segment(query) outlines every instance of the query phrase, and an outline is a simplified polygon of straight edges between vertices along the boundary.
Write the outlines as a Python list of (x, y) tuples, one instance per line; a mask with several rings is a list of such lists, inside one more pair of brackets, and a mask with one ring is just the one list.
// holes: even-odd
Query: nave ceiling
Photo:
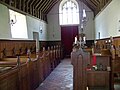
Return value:
[[(60, 0), (0, 0), (0, 3), (7, 5), (9, 8), (13, 8), (18, 10), (24, 13), (29, 14), (38, 18), (42, 20), (47, 21), (47, 15), (52, 8), (57, 2), (62, 1)], [(94, 16), (95, 16), (109, 3), (111, 3), (109, 2), (113, 0), (79, 0), (81, 1), (85, 4), (94, 12)]]

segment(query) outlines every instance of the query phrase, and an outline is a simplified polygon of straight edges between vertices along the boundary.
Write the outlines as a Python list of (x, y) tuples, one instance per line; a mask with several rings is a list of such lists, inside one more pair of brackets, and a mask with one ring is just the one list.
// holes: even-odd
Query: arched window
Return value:
[(78, 2), (77, 4), (76, 0), (64, 0), (60, 3), (59, 10), (59, 19), (60, 25), (64, 25), (73, 24), (79, 24), (79, 11)]

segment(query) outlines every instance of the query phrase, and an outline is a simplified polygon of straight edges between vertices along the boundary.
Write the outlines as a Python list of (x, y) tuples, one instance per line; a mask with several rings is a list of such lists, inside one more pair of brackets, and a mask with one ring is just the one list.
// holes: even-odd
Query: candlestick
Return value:
[(88, 86), (87, 88), (86, 86), (86, 90), (89, 90)]
[(79, 38), (80, 44), (80, 48), (81, 46), (81, 40), (82, 40), (80, 36)]
[(86, 42), (86, 37), (84, 35), (83, 39), (84, 45)]
[(77, 37), (75, 37), (75, 44), (77, 44)]

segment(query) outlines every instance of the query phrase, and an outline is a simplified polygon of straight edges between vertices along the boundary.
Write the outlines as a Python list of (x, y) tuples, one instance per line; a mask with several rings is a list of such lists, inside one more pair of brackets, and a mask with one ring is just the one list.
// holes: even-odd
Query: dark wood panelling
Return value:
[[(105, 48), (110, 49), (110, 46), (111, 44), (107, 42), (111, 39), (109, 38), (104, 38), (102, 39), (98, 39), (96, 44), (97, 48), (102, 49), (107, 49)], [(119, 54), (120, 42), (120, 37), (119, 36), (117, 37), (113, 37), (113, 44), (115, 48), (115, 54), (118, 55)]]
[(50, 46), (61, 45), (61, 41), (47, 41), (47, 45)]
[[(25, 49), (27, 47), (28, 48), (32, 47), (36, 47), (35, 43), (36, 45), (36, 41), (34, 40), (5, 40), (1, 39), (0, 42), (0, 52), (4, 50), (5, 48), (8, 52), (9, 51), (15, 48), (20, 48), (18, 49), (23, 48)], [(47, 50), (48, 45), (49, 47), (52, 46), (60, 45), (61, 47), (61, 41), (39, 41), (40, 49), (41, 51), (44, 46)], [(11, 52), (10, 51), (10, 53), (11, 53)]]
[(48, 48), (46, 47), (50, 46), (48, 47), (59, 45), (61, 46), (61, 41), (42, 41), (38, 42), (40, 43), (40, 50), (42, 50), (42, 47)]

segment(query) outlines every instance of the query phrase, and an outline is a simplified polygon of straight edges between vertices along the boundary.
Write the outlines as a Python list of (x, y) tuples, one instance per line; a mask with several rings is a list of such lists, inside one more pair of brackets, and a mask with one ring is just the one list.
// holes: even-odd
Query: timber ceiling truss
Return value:
[[(12, 6), (14, 8), (26, 13), (36, 17), (47, 22), (47, 15), (51, 9), (57, 2), (62, 1), (60, 0), (0, 0), (0, 3), (4, 4), (8, 6)], [(109, 3), (111, 3), (109, 2), (113, 0), (79, 0), (81, 1), (89, 7), (94, 13), (94, 15), (96, 15)]]

